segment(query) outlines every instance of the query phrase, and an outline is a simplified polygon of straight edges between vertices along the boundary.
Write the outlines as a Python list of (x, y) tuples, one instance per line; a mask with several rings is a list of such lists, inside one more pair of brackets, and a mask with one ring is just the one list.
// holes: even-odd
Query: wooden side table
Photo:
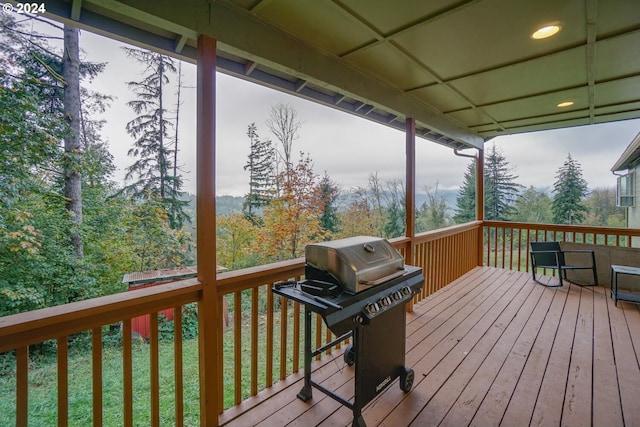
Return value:
[(617, 279), (619, 274), (623, 274), (636, 276), (640, 276), (640, 267), (617, 265), (611, 265), (611, 295), (614, 299), (614, 305), (617, 306), (617, 301), (622, 300), (636, 303), (640, 303), (640, 293), (636, 292), (618, 291), (618, 286)]

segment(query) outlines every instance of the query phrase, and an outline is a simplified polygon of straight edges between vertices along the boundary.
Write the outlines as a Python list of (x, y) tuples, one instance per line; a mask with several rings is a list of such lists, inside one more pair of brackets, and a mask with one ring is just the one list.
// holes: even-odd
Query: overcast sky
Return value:
[[(249, 151), (249, 140), (246, 134), (248, 124), (255, 122), (260, 136), (277, 142), (266, 126), (270, 106), (280, 103), (288, 103), (298, 111), (302, 126), (299, 139), (294, 143), (294, 153), (305, 152), (313, 159), (315, 172), (321, 176), (326, 171), (331, 178), (345, 189), (367, 185), (368, 175), (376, 172), (381, 179), (404, 179), (405, 145), (404, 133), (333, 109), (218, 73), (217, 100), (217, 194), (241, 196), (248, 192), (248, 174), (244, 169)], [(640, 129), (640, 119), (613, 123), (499, 137), (486, 144), (486, 152), (494, 142), (503, 153), (521, 185), (547, 188), (553, 185), (557, 171), (569, 153), (581, 164), (584, 176), (590, 188), (615, 186), (615, 178), (609, 170)], [(111, 108), (103, 115), (106, 122), (102, 135), (107, 139), (118, 169), (114, 179), (122, 184), (125, 170), (134, 160), (126, 155), (134, 140), (125, 132), (125, 124), (136, 115), (126, 104), (134, 96), (126, 87), (126, 81), (140, 81), (144, 67), (127, 58), (119, 43), (84, 31), (80, 34), (85, 60), (108, 63), (105, 71), (91, 83), (91, 89), (115, 96)], [(417, 139), (417, 191), (437, 185), (443, 189), (457, 189), (462, 184), (464, 172), (470, 159), (455, 156), (452, 150), (427, 140)], [(181, 140), (180, 163), (186, 173), (185, 190), (195, 194), (195, 66), (183, 63), (184, 83), (192, 88), (183, 89), (180, 132)]]

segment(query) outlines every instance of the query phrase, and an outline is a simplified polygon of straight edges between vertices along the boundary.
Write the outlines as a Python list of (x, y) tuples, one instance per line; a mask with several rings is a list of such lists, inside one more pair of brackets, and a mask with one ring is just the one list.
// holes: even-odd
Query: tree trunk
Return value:
[(78, 29), (72, 26), (64, 25), (64, 32), (63, 72), (66, 85), (64, 89), (64, 116), (70, 128), (64, 139), (65, 158), (64, 167), (64, 191), (67, 202), (66, 207), (71, 219), (70, 238), (77, 259), (82, 259), (84, 255), (82, 238), (80, 232), (80, 228), (82, 224), (82, 199), (80, 166), (82, 154), (80, 136), (80, 95), (79, 72), (79, 42)]

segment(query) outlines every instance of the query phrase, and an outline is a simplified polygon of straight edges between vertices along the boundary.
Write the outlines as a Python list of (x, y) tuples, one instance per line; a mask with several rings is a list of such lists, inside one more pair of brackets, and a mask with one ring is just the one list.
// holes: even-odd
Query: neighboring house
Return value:
[(627, 208), (627, 228), (640, 228), (640, 207), (638, 204), (639, 197), (638, 190), (640, 187), (638, 180), (640, 176), (640, 132), (631, 142), (610, 170), (617, 176), (617, 185), (616, 202), (618, 206)]

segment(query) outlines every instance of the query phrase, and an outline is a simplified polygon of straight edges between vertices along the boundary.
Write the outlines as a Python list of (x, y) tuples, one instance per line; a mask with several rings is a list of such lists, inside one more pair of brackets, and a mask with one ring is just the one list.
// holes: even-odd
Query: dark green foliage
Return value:
[(584, 201), (585, 206), (587, 206), (589, 212), (584, 224), (591, 225), (598, 225), (616, 227), (626, 227), (626, 218), (625, 214), (626, 208), (616, 206), (616, 187), (611, 187), (607, 188), (594, 188)]
[(456, 198), (456, 208), (453, 219), (456, 223), (464, 223), (476, 220), (476, 170), (475, 161), (473, 161), (468, 164), (464, 177), (463, 183)]
[(588, 192), (587, 182), (583, 178), (580, 164), (568, 154), (567, 158), (564, 163), (558, 170), (554, 187), (554, 196), (552, 204), (553, 219), (554, 223), (561, 224), (580, 224), (585, 220), (588, 210), (582, 201)]
[(447, 226), (450, 224), (451, 220), (447, 213), (447, 208), (445, 199), (438, 191), (438, 183), (433, 190), (426, 188), (427, 200), (419, 208), (416, 214), (417, 218), (416, 224), (417, 228), (416, 232), (422, 232), (442, 228)]
[[(198, 307), (197, 303), (191, 303), (182, 307), (182, 336), (183, 340), (189, 340), (197, 337), (198, 333)], [(163, 314), (160, 314), (158, 328), (159, 334), (159, 338), (164, 341), (173, 341), (175, 337), (175, 320), (167, 320)]]
[(534, 223), (551, 223), (552, 219), (551, 204), (551, 198), (542, 191), (538, 190), (532, 186), (528, 188), (517, 197), (515, 204), (515, 212), (512, 218), (513, 221)]
[(322, 206), (322, 210), (321, 223), (324, 230), (333, 233), (337, 232), (339, 227), (339, 221), (337, 213), (337, 207), (336, 205), (339, 194), (339, 188), (337, 183), (333, 182), (326, 172), (320, 181), (319, 186), (321, 194)]
[(173, 150), (168, 132), (175, 125), (169, 120), (165, 104), (164, 88), (169, 82), (169, 75), (177, 72), (173, 59), (155, 52), (124, 47), (126, 54), (147, 66), (147, 73), (140, 82), (127, 82), (130, 89), (136, 94), (137, 98), (127, 103), (138, 116), (126, 124), (127, 132), (135, 138), (133, 146), (127, 154), (135, 158), (134, 163), (128, 167), (125, 179), (134, 181), (125, 187), (125, 192), (135, 198), (142, 199), (156, 198), (161, 201), (172, 228), (178, 229), (187, 221), (188, 216), (185, 210), (187, 202), (181, 199), (182, 177), (172, 173), (177, 170), (173, 167)]
[(271, 140), (260, 140), (255, 123), (251, 123), (248, 127), (247, 134), (250, 140), (250, 151), (247, 162), (243, 169), (249, 171), (249, 193), (245, 196), (245, 200), (243, 206), (243, 211), (246, 217), (255, 224), (258, 222), (258, 216), (262, 213), (262, 209), (269, 203), (272, 198), (274, 193), (275, 172), (276, 156)]
[(402, 180), (392, 180), (387, 182), (387, 186), (386, 191), (382, 194), (385, 200), (384, 215), (386, 219), (383, 230), (385, 238), (391, 238), (404, 236), (406, 227), (406, 194)]
[(515, 200), (523, 186), (514, 181), (519, 177), (510, 173), (510, 167), (508, 162), (501, 152), (496, 148), (494, 143), (486, 158), (484, 174), (485, 196), (485, 219), (489, 220), (508, 221), (515, 211), (514, 204)]

